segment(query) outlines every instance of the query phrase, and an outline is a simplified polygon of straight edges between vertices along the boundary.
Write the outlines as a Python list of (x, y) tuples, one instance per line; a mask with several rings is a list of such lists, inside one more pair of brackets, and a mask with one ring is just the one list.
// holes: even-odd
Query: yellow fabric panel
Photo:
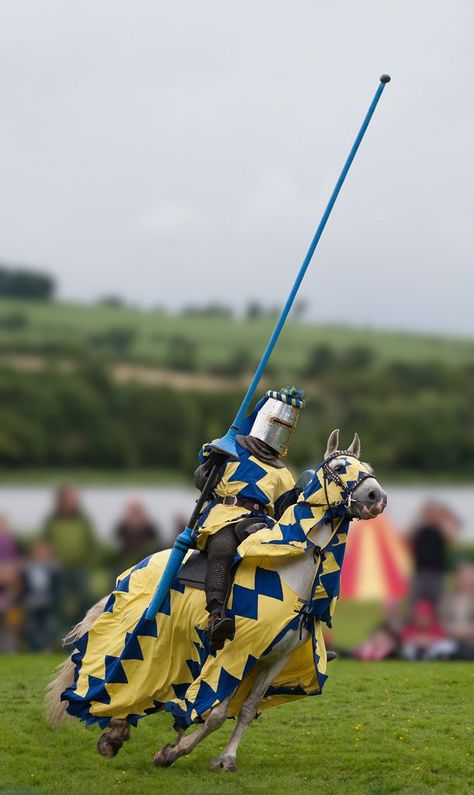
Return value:
[[(263, 462), (250, 454), (248, 461), (256, 465), (260, 470), (264, 470), (264, 474), (255, 483), (259, 490), (265, 494), (268, 500), (266, 507), (269, 516), (274, 517), (274, 504), (282, 495), (294, 488), (295, 484), (294, 479), (287, 467), (277, 468)], [(246, 516), (250, 515), (250, 511), (241, 507), (216, 504), (205, 518), (200, 528), (200, 533), (198, 541), (198, 547), (203, 550), (206, 545), (208, 536), (217, 532), (227, 524), (231, 524)], [(229, 481), (235, 474), (240, 464), (239, 460), (227, 463), (222, 477), (215, 491), (219, 497), (233, 496), (237, 497), (248, 484), (244, 480)]]
[[(142, 715), (157, 702), (173, 701), (179, 703), (172, 686), (188, 682), (192, 679), (186, 660), (199, 661), (200, 638), (194, 627), (204, 629), (207, 625), (204, 591), (186, 588), (184, 593), (171, 590), (170, 615), (159, 613), (157, 619), (158, 637), (139, 636), (143, 660), (124, 660), (122, 664), (128, 679), (128, 683), (110, 683), (106, 685), (110, 703), (92, 702), (90, 713), (98, 717), (125, 717), (130, 714)], [(131, 572), (128, 592), (115, 591), (116, 599), (113, 612), (102, 612), (89, 632), (87, 647), (78, 676), (77, 693), (85, 697), (89, 686), (89, 676), (105, 679), (105, 659), (107, 655), (119, 656), (125, 645), (126, 635), (134, 629), (146, 609), (169, 554), (167, 551), (153, 555), (148, 566)], [(279, 633), (294, 617), (301, 604), (294, 591), (281, 581), (283, 599), (279, 600), (263, 594), (258, 594), (258, 620), (236, 615), (236, 638), (214, 656), (208, 657), (198, 677), (189, 687), (185, 697), (192, 703), (202, 681), (216, 690), (222, 669), (241, 681), (249, 653), (258, 659)], [(319, 691), (310, 642), (295, 652), (275, 683), (290, 687), (302, 687), (311, 693)], [(236, 584), (250, 590), (254, 589), (256, 568), (259, 563), (269, 564), (268, 559), (242, 561), (236, 575)], [(252, 679), (238, 688), (230, 713), (235, 714)], [(317, 626), (318, 652), (321, 656), (320, 671), (325, 672), (324, 640)], [(264, 707), (270, 706), (294, 696), (268, 698)]]

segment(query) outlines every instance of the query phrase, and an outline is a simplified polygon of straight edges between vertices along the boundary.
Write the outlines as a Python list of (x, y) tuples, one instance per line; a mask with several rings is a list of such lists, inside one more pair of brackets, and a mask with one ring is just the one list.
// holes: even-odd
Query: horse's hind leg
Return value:
[(191, 753), (198, 743), (200, 742), (211, 733), (221, 727), (226, 718), (230, 701), (232, 696), (229, 696), (214, 707), (203, 725), (187, 736), (182, 735), (174, 745), (166, 745), (159, 749), (155, 755), (154, 760), (155, 765), (161, 767), (166, 767), (171, 765), (180, 757)]
[(116, 755), (125, 741), (129, 739), (130, 735), (130, 726), (126, 719), (113, 718), (110, 722), (109, 726), (109, 730), (100, 736), (97, 742), (97, 748), (100, 754), (106, 757), (112, 757)]
[(264, 697), (267, 690), (278, 674), (288, 662), (288, 654), (262, 669), (253, 686), (251, 691), (242, 706), (239, 713), (237, 723), (225, 751), (218, 757), (212, 760), (210, 764), (211, 769), (232, 772), (237, 771), (236, 760), (237, 751), (242, 737), (244, 733), (257, 714), (258, 706)]

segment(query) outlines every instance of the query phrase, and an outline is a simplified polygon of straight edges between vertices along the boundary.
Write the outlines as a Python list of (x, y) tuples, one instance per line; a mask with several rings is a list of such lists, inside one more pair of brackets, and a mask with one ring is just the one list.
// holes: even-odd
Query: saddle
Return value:
[[(204, 590), (204, 586), (207, 568), (208, 556), (206, 551), (195, 550), (179, 570), (177, 577), (178, 582), (182, 585), (200, 590)], [(249, 517), (240, 521), (235, 527), (235, 533), (239, 544), (248, 536), (263, 528), (267, 528), (269, 526), (264, 522), (257, 520), (253, 517)]]

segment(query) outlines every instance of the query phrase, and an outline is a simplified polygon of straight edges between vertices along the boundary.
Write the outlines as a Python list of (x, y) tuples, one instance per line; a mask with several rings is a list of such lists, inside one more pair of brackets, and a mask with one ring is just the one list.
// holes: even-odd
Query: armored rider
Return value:
[[(232, 579), (231, 569), (237, 547), (249, 533), (261, 527), (271, 526), (283, 513), (287, 506), (296, 500), (294, 479), (282, 460), (287, 453), (290, 438), (295, 428), (299, 414), (305, 403), (304, 393), (291, 386), (278, 391), (268, 391), (241, 427), (241, 432), (236, 438), (238, 459), (228, 460), (223, 467), (221, 478), (198, 520), (198, 548), (207, 550), (208, 559), (205, 583), (206, 607), (209, 614), (208, 633), (213, 649), (223, 648), (225, 640), (234, 638), (234, 619), (226, 616), (226, 603)], [(194, 478), (197, 488), (202, 490), (213, 463), (212, 443), (207, 443), (200, 452), (200, 466), (195, 470)]]

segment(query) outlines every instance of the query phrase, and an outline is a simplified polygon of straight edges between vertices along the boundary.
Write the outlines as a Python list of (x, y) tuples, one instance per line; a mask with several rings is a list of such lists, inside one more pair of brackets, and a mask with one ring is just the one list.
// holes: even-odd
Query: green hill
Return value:
[[(14, 353), (74, 357), (97, 353), (108, 359), (134, 362), (167, 369), (208, 372), (230, 375), (252, 369), (264, 348), (274, 325), (274, 318), (268, 317), (253, 320), (195, 314), (181, 315), (133, 308), (60, 302), (39, 302), (4, 299), (0, 301), (0, 354)], [(463, 364), (474, 361), (474, 338), (443, 337), (338, 326), (324, 326), (290, 320), (285, 328), (272, 361), (275, 368), (291, 375), (299, 373), (307, 364), (315, 348), (329, 346), (337, 355), (356, 349), (369, 351), (374, 363), (434, 361), (452, 364)]]
[[(220, 435), (230, 422), (273, 328), (274, 318), (242, 319), (198, 313), (180, 315), (105, 305), (90, 306), (71, 303), (5, 300), (0, 303), (0, 470), (55, 469), (133, 470), (160, 469), (175, 473), (192, 471), (196, 453), (203, 441)], [(306, 389), (312, 400), (310, 410), (305, 411), (291, 447), (292, 463), (299, 469), (320, 454), (330, 429), (337, 427), (361, 433), (366, 450), (379, 469), (394, 476), (412, 474), (467, 480), (474, 472), (474, 340), (313, 325), (293, 320), (285, 329), (259, 391), (273, 385), (293, 382)]]

